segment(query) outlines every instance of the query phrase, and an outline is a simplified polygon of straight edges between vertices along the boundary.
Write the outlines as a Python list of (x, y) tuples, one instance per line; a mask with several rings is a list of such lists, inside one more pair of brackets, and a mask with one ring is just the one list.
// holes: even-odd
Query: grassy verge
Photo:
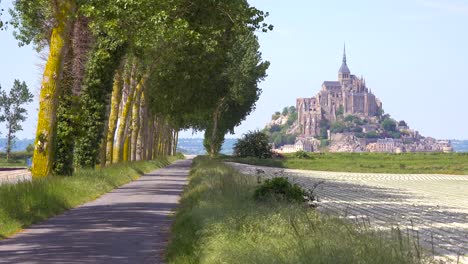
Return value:
[(154, 161), (145, 161), (115, 165), (103, 169), (89, 170), (78, 170), (73, 177), (49, 177), (44, 179), (20, 183), (14, 185), (6, 184), (0, 186), (0, 239), (5, 238), (32, 224), (62, 213), (67, 210), (89, 201), (93, 200), (106, 193), (122, 185), (130, 182), (136, 179), (141, 175), (155, 169), (163, 167), (169, 164), (179, 158), (173, 157), (159, 159)]
[(429, 174), (453, 174), (468, 175), (468, 153), (407, 153), (399, 154), (377, 153), (309, 153), (310, 158), (304, 159), (294, 158), (293, 155), (288, 155), (283, 159), (271, 159), (239, 158), (227, 157), (226, 160), (255, 165), (296, 169), (326, 171), (359, 172), (388, 173), (418, 174), (422, 173)]
[(258, 202), (253, 199), (253, 194), (257, 185), (255, 177), (242, 175), (217, 161), (212, 161), (202, 158), (196, 158), (191, 174), (190, 182), (182, 198), (172, 231), (173, 236), (167, 254), (168, 263), (253, 263), (257, 264), (292, 263), (423, 263), (424, 261), (419, 247), (413, 247), (411, 241), (397, 231), (386, 233), (377, 232), (328, 216), (320, 214), (302, 204), (270, 201)]

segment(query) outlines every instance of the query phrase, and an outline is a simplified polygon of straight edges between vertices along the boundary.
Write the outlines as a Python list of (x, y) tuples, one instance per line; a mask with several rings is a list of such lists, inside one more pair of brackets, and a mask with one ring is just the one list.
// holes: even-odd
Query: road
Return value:
[(137, 263), (163, 263), (163, 254), (169, 238), (172, 221), (172, 215), (177, 205), (187, 180), (192, 160), (188, 159), (173, 163), (167, 167), (141, 177), (136, 181), (123, 186), (97, 199), (44, 222), (30, 227), (11, 238), (0, 241), (0, 263)]
[(262, 170), (261, 174), (270, 177), (284, 176), (306, 188), (312, 188), (319, 182), (315, 192), (319, 199), (319, 209), (351, 219), (370, 221), (371, 225), (380, 228), (388, 228), (392, 226), (398, 226), (404, 230), (410, 230), (413, 235), (419, 236), (422, 245), (432, 251), (432, 245), (434, 245), (435, 255), (440, 259), (448, 258), (456, 263), (457, 259), (462, 263), (468, 263), (468, 212), (468, 175), (443, 175), (423, 174), (419, 175), (334, 172), (327, 172), (272, 168), (232, 163), (227, 163), (245, 174), (257, 175), (257, 169)]

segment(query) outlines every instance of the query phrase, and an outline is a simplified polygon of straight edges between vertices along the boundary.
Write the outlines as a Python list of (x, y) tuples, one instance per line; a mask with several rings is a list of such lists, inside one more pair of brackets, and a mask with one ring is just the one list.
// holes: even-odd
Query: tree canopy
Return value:
[(49, 49), (49, 56), (45, 68), (41, 90), (39, 114), (32, 171), (36, 178), (52, 174), (71, 174), (74, 167), (91, 167), (129, 160), (151, 159), (159, 155), (175, 154), (178, 130), (189, 128), (206, 131), (205, 141), (211, 154), (217, 154), (226, 133), (233, 133), (235, 128), (253, 110), (261, 92), (257, 84), (265, 78), (269, 63), (262, 60), (256, 33), (272, 30), (272, 26), (264, 21), (269, 14), (257, 9), (244, 0), (222, 0), (216, 1), (194, 0), (118, 0), (41, 0), (35, 1), (15, 0), (11, 23), (15, 29), (15, 36), (21, 45), (33, 43), (37, 50)]

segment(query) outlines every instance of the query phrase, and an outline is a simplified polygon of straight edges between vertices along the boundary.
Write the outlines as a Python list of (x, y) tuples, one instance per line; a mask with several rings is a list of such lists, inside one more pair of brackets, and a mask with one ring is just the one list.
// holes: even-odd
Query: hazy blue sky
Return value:
[[(237, 136), (249, 130), (263, 127), (273, 112), (294, 104), (297, 97), (312, 97), (318, 92), (324, 80), (337, 80), (337, 72), (341, 64), (343, 41), (347, 45), (348, 64), (353, 74), (365, 76), (369, 88), (383, 101), (385, 111), (397, 119), (405, 119), (412, 128), (418, 129), (423, 135), (444, 138), (468, 139), (468, 83), (465, 79), (468, 75), (468, 0), (390, 0), (386, 1), (364, 0), (345, 1), (331, 0), (326, 1), (310, 0), (285, 1), (275, 0), (251, 0), (252, 5), (271, 13), (268, 22), (274, 24), (275, 30), (267, 34), (259, 34), (264, 58), (272, 62), (267, 80), (261, 84), (263, 93), (255, 111), (237, 130)], [(0, 33), (0, 83), (3, 89), (10, 87), (15, 77), (24, 80), (37, 92), (41, 74), (36, 65), (40, 60), (30, 47), (18, 48), (10, 30)], [(19, 137), (33, 137), (36, 120), (37, 101), (30, 106), (31, 117), (24, 126), (25, 130)], [(3, 0), (2, 6), (8, 6), (10, 1)], [(191, 135), (187, 132), (181, 136)]]

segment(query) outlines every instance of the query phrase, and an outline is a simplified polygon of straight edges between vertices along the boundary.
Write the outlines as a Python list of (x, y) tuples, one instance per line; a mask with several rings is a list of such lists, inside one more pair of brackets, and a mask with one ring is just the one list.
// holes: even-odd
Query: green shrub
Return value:
[(301, 159), (309, 159), (310, 157), (308, 153), (304, 151), (300, 150), (302, 151), (298, 151), (293, 154), (293, 157)]
[(282, 177), (270, 179), (267, 180), (255, 190), (254, 195), (254, 199), (262, 201), (271, 199), (283, 201), (294, 202), (304, 202), (304, 197), (306, 194), (304, 190), (300, 186), (296, 184), (291, 184), (287, 179)]
[(268, 137), (265, 133), (258, 131), (251, 131), (246, 134), (235, 144), (234, 149), (234, 155), (238, 157), (250, 157), (263, 158), (261, 159), (267, 158), (271, 158), (272, 154), (271, 147), (269, 143)]

